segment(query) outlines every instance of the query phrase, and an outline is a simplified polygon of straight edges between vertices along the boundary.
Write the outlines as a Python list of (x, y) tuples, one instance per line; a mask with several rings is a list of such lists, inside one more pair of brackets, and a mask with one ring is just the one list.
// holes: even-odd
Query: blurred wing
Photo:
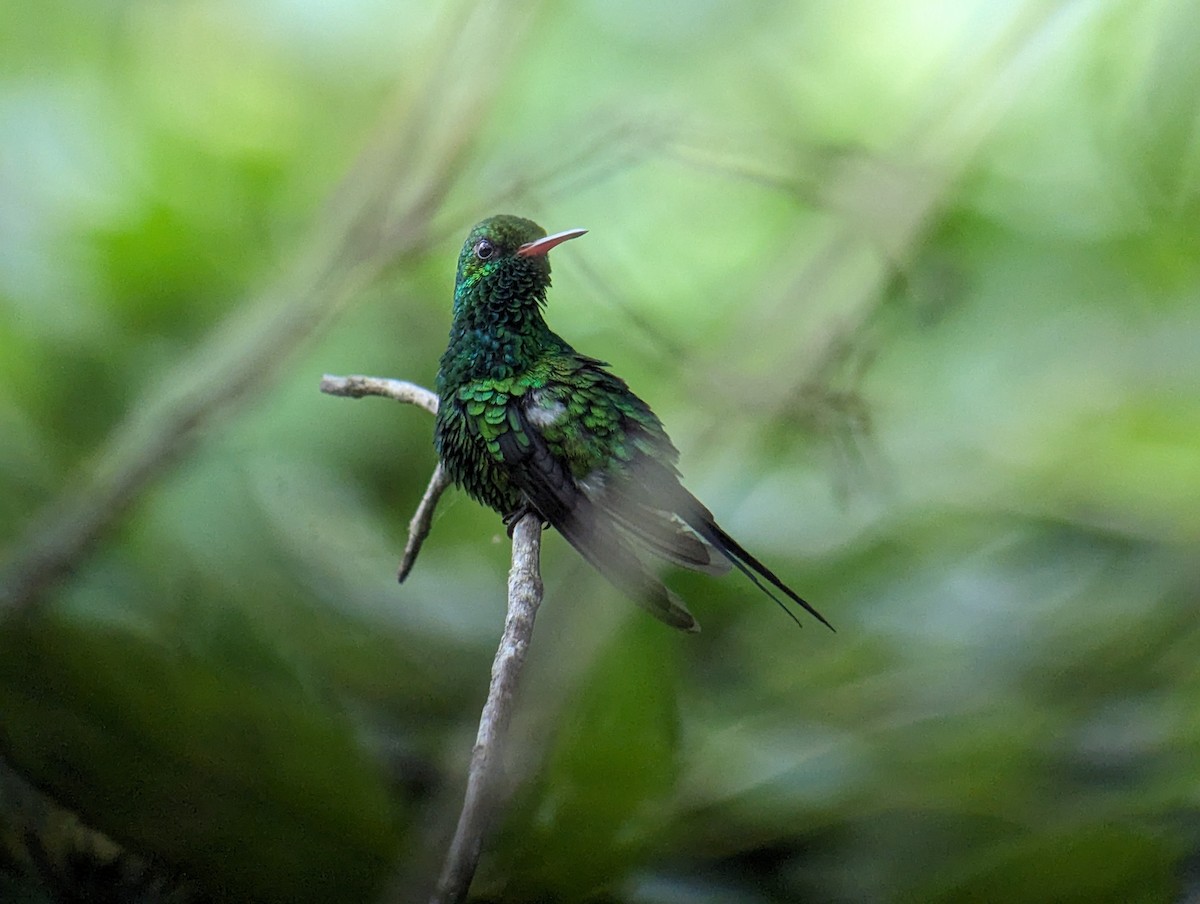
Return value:
[[(794, 613), (770, 590), (772, 586), (832, 630), (832, 625), (813, 607), (721, 528), (710, 511), (683, 487), (673, 466), (642, 452), (631, 464), (614, 502), (608, 503), (619, 512), (613, 516), (623, 526), (632, 521), (637, 525), (631, 532), (645, 531), (648, 524), (657, 524), (652, 539), (646, 539), (647, 547), (653, 551), (668, 518), (692, 536), (713, 559), (706, 564), (692, 563), (677, 554), (683, 544), (669, 548), (668, 553), (658, 552), (665, 558), (696, 570), (719, 574), (734, 566), (749, 578), (752, 583), (799, 623)], [(649, 436), (646, 441), (653, 442), (654, 437)], [(656, 514), (660, 521), (651, 520)]]
[(551, 451), (540, 433), (528, 420), (518, 399), (508, 405), (508, 428), (497, 439), (506, 470), (513, 485), (520, 489), (533, 507), (594, 567), (617, 587), (666, 624), (685, 630), (698, 631), (699, 627), (680, 599), (649, 572), (633, 551), (611, 517), (593, 503), (567, 468)]
[(673, 495), (668, 488), (657, 488), (659, 480), (669, 480), (678, 492), (684, 492), (675, 475), (644, 454), (628, 465), (620, 480), (611, 480), (597, 486), (585, 485), (584, 489), (591, 501), (605, 513), (627, 534), (653, 555), (684, 568), (712, 575), (723, 575), (731, 569), (730, 560), (700, 536), (680, 515), (668, 500)]

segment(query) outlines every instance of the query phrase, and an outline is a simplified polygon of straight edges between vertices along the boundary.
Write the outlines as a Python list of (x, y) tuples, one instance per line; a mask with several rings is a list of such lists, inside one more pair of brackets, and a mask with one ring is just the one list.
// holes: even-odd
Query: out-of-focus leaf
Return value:
[(302, 902), (364, 901), (376, 891), (399, 844), (386, 790), (375, 767), (357, 746), (351, 724), (337, 712), (281, 682), (247, 680), (125, 633), (40, 618), (6, 625), (0, 636), (0, 742), (11, 762), (35, 785), (81, 815), (84, 820), (140, 854), (157, 856), (181, 869), (215, 893), (239, 900)]
[(617, 631), (583, 678), (578, 693), (567, 702), (562, 723), (542, 772), (505, 827), (497, 863), (504, 864), (505, 899), (579, 901), (626, 876), (653, 847), (665, 815), (664, 802), (672, 795), (677, 772), (678, 724), (675, 693), (676, 649), (682, 637), (639, 613)]
[(982, 855), (964, 864), (959, 875), (941, 876), (902, 900), (927, 904), (946, 904), (968, 901), (978, 904), (998, 904), (1019, 901), (1029, 904), (1093, 904), (1097, 902), (1120, 902), (1124, 904), (1153, 904), (1177, 899), (1178, 883), (1173, 864), (1179, 852), (1162, 838), (1126, 825), (1073, 826), (1050, 828), (1037, 827), (1006, 844), (984, 849)]

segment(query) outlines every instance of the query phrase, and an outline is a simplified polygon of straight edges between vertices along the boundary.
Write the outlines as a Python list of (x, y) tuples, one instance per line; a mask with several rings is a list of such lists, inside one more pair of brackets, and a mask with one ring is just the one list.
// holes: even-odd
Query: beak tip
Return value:
[(550, 250), (562, 242), (579, 237), (587, 233), (588, 229), (577, 228), (556, 233), (522, 245), (517, 252), (518, 256), (524, 257), (545, 255)]

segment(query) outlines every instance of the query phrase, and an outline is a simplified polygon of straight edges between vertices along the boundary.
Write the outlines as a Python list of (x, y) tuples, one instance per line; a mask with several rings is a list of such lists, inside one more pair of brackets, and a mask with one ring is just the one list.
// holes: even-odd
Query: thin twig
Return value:
[(448, 474), (439, 462), (432, 475), (426, 490), (409, 524), (406, 545), (398, 572), (398, 581), (402, 583), (410, 573), (422, 545), (431, 528), (434, 511), (440, 497), (451, 482)]
[(459, 904), (466, 898), (479, 858), (483, 841), (499, 798), (499, 779), (503, 764), (502, 752), (511, 719), (520, 673), (531, 638), (536, 614), (544, 592), (539, 570), (541, 522), (537, 515), (527, 514), (518, 521), (514, 529), (512, 563), (508, 584), (508, 609), (504, 632), (493, 663), (489, 692), (481, 716), (463, 803), (455, 833), (446, 857), (436, 891), (430, 904)]

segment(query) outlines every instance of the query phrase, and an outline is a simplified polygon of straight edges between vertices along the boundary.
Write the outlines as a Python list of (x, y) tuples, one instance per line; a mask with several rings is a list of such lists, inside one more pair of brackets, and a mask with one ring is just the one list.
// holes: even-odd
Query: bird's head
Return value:
[(455, 307), (470, 304), (544, 303), (546, 290), (550, 283), (550, 268), (546, 253), (560, 243), (583, 235), (587, 230), (575, 229), (548, 235), (542, 227), (530, 220), (510, 215), (497, 215), (477, 223), (470, 232), (460, 254), (456, 278)]

